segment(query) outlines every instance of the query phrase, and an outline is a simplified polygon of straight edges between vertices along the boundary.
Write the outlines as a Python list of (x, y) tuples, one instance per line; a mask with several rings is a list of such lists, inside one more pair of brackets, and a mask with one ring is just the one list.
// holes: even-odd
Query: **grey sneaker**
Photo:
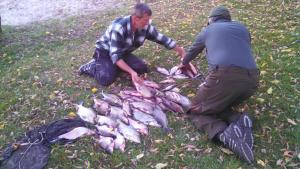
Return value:
[(95, 59), (90, 60), (88, 63), (87, 63), (83, 65), (81, 65), (78, 71), (79, 76), (80, 75), (85, 74), (92, 76), (94, 75)]
[(242, 130), (243, 136), (243, 140), (248, 144), (251, 149), (253, 148), (254, 140), (254, 138), (252, 132), (252, 122), (250, 118), (247, 114), (248, 113), (243, 113), (236, 123)]
[(230, 149), (237, 155), (242, 159), (249, 163), (252, 163), (254, 160), (254, 156), (252, 150), (248, 144), (243, 140), (243, 134), (241, 128), (237, 125), (233, 123), (232, 122), (219, 136), (220, 141), (226, 146), (224, 147), (226, 147)]

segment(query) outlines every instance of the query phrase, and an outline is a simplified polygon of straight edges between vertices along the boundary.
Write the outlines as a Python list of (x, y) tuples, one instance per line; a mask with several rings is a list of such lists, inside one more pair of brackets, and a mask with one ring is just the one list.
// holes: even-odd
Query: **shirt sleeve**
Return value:
[(185, 57), (182, 62), (183, 65), (187, 64), (197, 56), (205, 47), (205, 28), (196, 36), (196, 40), (193, 43), (191, 47), (189, 49)]
[(114, 65), (119, 59), (121, 59), (124, 54), (125, 51), (124, 50), (126, 43), (124, 39), (124, 38), (120, 32), (112, 30), (111, 33), (110, 47), (109, 54)]
[(149, 40), (165, 46), (168, 49), (172, 49), (176, 46), (176, 42), (170, 38), (158, 32), (154, 26), (152, 25), (150, 25), (147, 31), (146, 39), (148, 39)]

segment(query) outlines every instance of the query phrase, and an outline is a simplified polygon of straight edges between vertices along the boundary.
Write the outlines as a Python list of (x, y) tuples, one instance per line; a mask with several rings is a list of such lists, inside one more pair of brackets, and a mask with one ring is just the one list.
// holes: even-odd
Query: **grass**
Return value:
[[(90, 138), (83, 138), (74, 144), (69, 146), (56, 145), (52, 147), (52, 153), (47, 168), (154, 168), (159, 163), (167, 163), (167, 168), (295, 168), (299, 168), (300, 112), (300, 84), (299, 86), (300, 44), (293, 42), (300, 39), (299, 16), (299, 2), (291, 0), (281, 1), (260, 0), (256, 1), (207, 1), (170, 0), (148, 2), (153, 10), (153, 22), (161, 32), (175, 39), (177, 43), (187, 48), (193, 41), (196, 35), (206, 23), (206, 15), (215, 4), (224, 4), (231, 9), (233, 18), (242, 22), (248, 27), (252, 35), (252, 43), (257, 62), (261, 72), (260, 88), (256, 95), (239, 107), (241, 111), (246, 104), (254, 121), (255, 147), (254, 148), (256, 160), (253, 165), (248, 165), (232, 155), (225, 154), (220, 147), (209, 142), (205, 134), (197, 131), (191, 123), (168, 111), (170, 125), (175, 131), (172, 136), (167, 136), (159, 129), (151, 127), (151, 135), (143, 138), (143, 143), (138, 145), (131, 143), (127, 143), (126, 153), (115, 152), (111, 155), (103, 153)], [(92, 87), (102, 88), (93, 79), (76, 75), (77, 68), (91, 58), (96, 40), (115, 17), (128, 14), (133, 3), (129, 1), (129, 5), (117, 10), (100, 12), (96, 14), (70, 18), (66, 20), (53, 20), (42, 23), (36, 23), (22, 27), (3, 26), (3, 31), (1, 35), (0, 58), (0, 150), (33, 127), (47, 123), (63, 117), (75, 109), (69, 102), (75, 103), (83, 99), (88, 106), (92, 104)], [(175, 53), (153, 43), (146, 42), (144, 46), (134, 53), (146, 59), (152, 69), (157, 65), (169, 68), (180, 62)], [(193, 61), (204, 73), (207, 66), (203, 54)], [(119, 80), (111, 86), (102, 89), (108, 91), (123, 87), (130, 83)], [(196, 89), (192, 87), (183, 89), (184, 94), (195, 93)], [(163, 79), (153, 71), (148, 75), (155, 80)], [(138, 154), (145, 154), (141, 159), (135, 160)], [(192, 81), (192, 86), (196, 86), (199, 82)], [(196, 146), (189, 150), (188, 145)]]

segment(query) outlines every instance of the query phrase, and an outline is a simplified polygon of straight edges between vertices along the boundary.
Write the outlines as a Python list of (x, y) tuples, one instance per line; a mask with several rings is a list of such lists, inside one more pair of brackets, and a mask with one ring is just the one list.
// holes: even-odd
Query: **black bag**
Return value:
[(6, 147), (2, 155), (2, 159), (0, 159), (0, 169), (41, 169), (47, 164), (50, 154), (51, 149), (50, 145), (58, 142), (63, 144), (70, 143), (77, 140), (60, 139), (57, 137), (68, 132), (77, 127), (86, 127), (89, 125), (79, 118), (75, 119), (66, 119), (58, 120), (49, 124), (41, 126), (27, 132), (24, 136), (17, 140), (17, 142)]

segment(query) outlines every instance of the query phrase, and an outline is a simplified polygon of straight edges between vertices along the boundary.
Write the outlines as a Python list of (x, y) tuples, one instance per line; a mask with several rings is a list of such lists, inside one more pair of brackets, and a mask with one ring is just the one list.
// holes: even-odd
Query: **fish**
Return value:
[(198, 72), (195, 66), (190, 62), (189, 61), (189, 66), (191, 71), (194, 75), (194, 76), (198, 74)]
[(147, 125), (150, 125), (156, 127), (161, 127), (160, 123), (159, 125), (158, 123), (155, 119), (154, 117), (139, 110), (135, 109), (133, 109), (133, 115), (134, 119), (135, 119)]
[(157, 89), (161, 88), (160, 87), (160, 85), (155, 82), (147, 80), (144, 80), (143, 83), (145, 86)]
[(173, 84), (171, 85), (170, 85), (161, 90), (163, 92), (171, 90), (177, 86), (177, 84)]
[(119, 122), (118, 131), (128, 140), (132, 141), (136, 143), (141, 143), (140, 136), (139, 134), (132, 126), (124, 124), (123, 122), (119, 121), (117, 122)]
[(140, 97), (144, 96), (139, 92), (134, 90), (122, 90), (121, 92), (120, 90), (120, 95), (128, 95), (133, 96)]
[(174, 77), (172, 78), (179, 79), (188, 79), (189, 77), (183, 74), (178, 74), (171, 77)]
[(163, 97), (160, 98), (163, 100), (163, 103), (166, 107), (175, 112), (182, 113), (184, 113), (185, 112), (183, 108), (178, 104)]
[(174, 79), (170, 78), (163, 80), (159, 82), (160, 84), (171, 83), (176, 83), (176, 81)]
[(93, 101), (94, 99), (94, 103), (93, 108), (99, 113), (103, 115), (107, 115), (108, 114), (110, 109), (110, 105), (105, 101), (100, 99), (94, 98)]
[(123, 135), (117, 131), (116, 132), (116, 138), (114, 140), (114, 147), (115, 149), (119, 149), (121, 152), (125, 152), (125, 149), (126, 143), (125, 139)]
[(160, 67), (156, 67), (156, 69), (159, 73), (169, 76), (170, 74), (168, 70), (164, 68)]
[(118, 123), (113, 119), (109, 117), (105, 116), (97, 115), (95, 120), (97, 124), (102, 125), (106, 125), (114, 128), (117, 127)]
[(170, 69), (170, 73), (169, 73), (171, 76), (175, 74), (177, 71), (178, 69), (179, 71), (179, 66), (175, 66)]
[(171, 91), (167, 91), (166, 93), (165, 91), (166, 97), (166, 98), (174, 102), (181, 104), (185, 109), (189, 109), (191, 106), (191, 101), (186, 97), (178, 93)]
[(109, 137), (99, 136), (99, 139), (96, 139), (96, 140), (105, 151), (106, 152), (110, 154), (112, 154), (114, 149), (114, 142), (113, 138)]
[(96, 128), (98, 132), (98, 134), (102, 136), (115, 138), (116, 136), (114, 132), (114, 128), (112, 127), (110, 127), (106, 125), (95, 125)]
[(128, 119), (125, 115), (123, 109), (120, 108), (115, 106), (111, 106), (111, 110), (110, 111), (109, 116), (116, 119), (120, 119), (122, 121), (127, 124), (129, 123)]
[(78, 111), (77, 109), (77, 115), (83, 120), (90, 123), (94, 124), (95, 122), (96, 114), (93, 109), (85, 107), (82, 104), (84, 103), (82, 102), (79, 104), (73, 104), (77, 107)]
[(127, 116), (132, 116), (130, 105), (128, 100), (124, 100), (123, 103), (123, 104), (122, 108), (125, 115), (125, 116), (129, 117)]
[(57, 137), (60, 139), (64, 139), (73, 140), (86, 135), (91, 135), (95, 134), (95, 131), (92, 130), (88, 128), (84, 127), (77, 127), (68, 132)]
[(158, 123), (162, 126), (164, 132), (168, 133), (172, 131), (171, 130), (168, 126), (168, 120), (166, 115), (159, 106), (155, 106), (153, 113), (153, 116)]
[(102, 91), (103, 100), (104, 100), (111, 104), (115, 106), (122, 106), (122, 101), (117, 95), (105, 93)]
[(140, 122), (134, 120), (130, 118), (129, 117), (129, 122), (130, 126), (131, 126), (135, 129), (140, 133), (144, 135), (148, 135), (148, 129), (146, 125)]
[(131, 102), (132, 109), (133, 108), (134, 108), (144, 112), (148, 114), (152, 114), (153, 110), (153, 104), (149, 102), (143, 101), (138, 101), (134, 102)]
[(141, 93), (142, 96), (148, 98), (149, 98), (153, 97), (153, 93), (152, 93), (151, 89), (142, 84), (136, 83), (134, 81), (134, 84), (136, 88), (136, 90), (140, 93)]

